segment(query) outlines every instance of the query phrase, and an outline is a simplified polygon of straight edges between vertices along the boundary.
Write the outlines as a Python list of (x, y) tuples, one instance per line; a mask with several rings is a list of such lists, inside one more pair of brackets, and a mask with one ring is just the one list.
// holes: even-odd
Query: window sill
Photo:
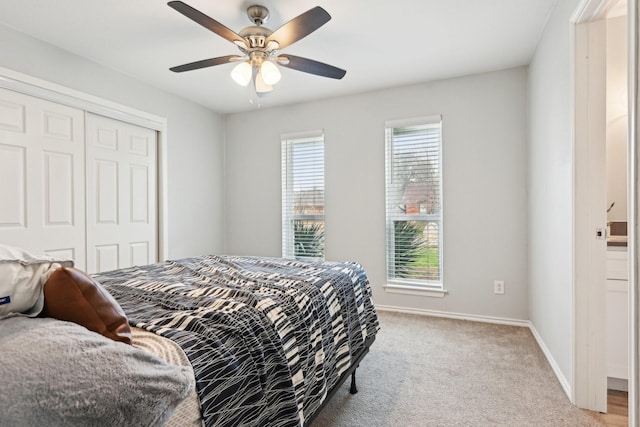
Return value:
[(428, 288), (420, 286), (415, 286), (404, 284), (388, 284), (383, 286), (386, 292), (392, 293), (423, 296), (443, 298), (448, 292), (447, 290), (441, 289)]

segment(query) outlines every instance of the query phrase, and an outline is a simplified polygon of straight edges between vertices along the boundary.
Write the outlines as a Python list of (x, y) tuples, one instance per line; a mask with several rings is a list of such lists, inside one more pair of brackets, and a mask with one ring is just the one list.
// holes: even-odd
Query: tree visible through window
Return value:
[(427, 118), (411, 121), (388, 123), (386, 129), (386, 202), (387, 232), (387, 274), (389, 282), (393, 282), (442, 287), (442, 246), (441, 179), (441, 123), (439, 115), (437, 118)]
[(282, 194), (283, 212), (282, 217), (283, 237), (283, 257), (290, 258), (312, 260), (324, 260), (324, 140), (321, 133), (308, 135), (292, 137), (283, 137), (282, 144)]

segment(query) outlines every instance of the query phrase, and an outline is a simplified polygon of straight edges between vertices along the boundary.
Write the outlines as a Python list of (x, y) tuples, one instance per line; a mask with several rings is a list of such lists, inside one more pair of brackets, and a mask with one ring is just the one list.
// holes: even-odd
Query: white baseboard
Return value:
[(385, 311), (430, 316), (472, 321), (487, 323), (499, 324), (523, 327), (529, 327), (530, 322), (526, 320), (512, 319), (478, 315), (448, 312), (433, 310), (399, 307), (393, 306), (379, 305), (375, 304), (376, 310)]
[(381, 305), (376, 305), (376, 310), (383, 311), (394, 312), (455, 319), (497, 324), (525, 327), (529, 328), (537, 343), (550, 365), (560, 384), (570, 401), (571, 399), (571, 387), (569, 383), (558, 366), (549, 350), (533, 325), (530, 321), (526, 320), (513, 319), (496, 317), (447, 312), (441, 311)]
[(629, 390), (629, 384), (628, 380), (624, 379), (608, 377), (607, 380), (607, 387), (608, 389), (626, 392), (630, 391)]
[(532, 323), (529, 321), (529, 327), (535, 339), (546, 358), (569, 400), (573, 403), (571, 386), (569, 382), (564, 375), (544, 342)]

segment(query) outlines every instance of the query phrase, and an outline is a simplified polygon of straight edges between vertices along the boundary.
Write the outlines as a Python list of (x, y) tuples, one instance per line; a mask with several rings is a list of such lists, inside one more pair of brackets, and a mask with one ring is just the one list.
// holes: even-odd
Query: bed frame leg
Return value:
[(350, 391), (349, 389), (350, 394), (356, 394), (358, 391), (356, 385), (356, 383), (355, 370), (354, 370), (351, 375), (351, 380)]

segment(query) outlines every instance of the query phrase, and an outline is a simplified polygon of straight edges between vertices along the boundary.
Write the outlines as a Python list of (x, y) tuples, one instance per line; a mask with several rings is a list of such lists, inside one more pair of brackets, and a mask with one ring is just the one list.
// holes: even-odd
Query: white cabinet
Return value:
[(607, 252), (607, 340), (607, 377), (622, 379), (628, 379), (628, 259), (627, 247), (612, 247)]

